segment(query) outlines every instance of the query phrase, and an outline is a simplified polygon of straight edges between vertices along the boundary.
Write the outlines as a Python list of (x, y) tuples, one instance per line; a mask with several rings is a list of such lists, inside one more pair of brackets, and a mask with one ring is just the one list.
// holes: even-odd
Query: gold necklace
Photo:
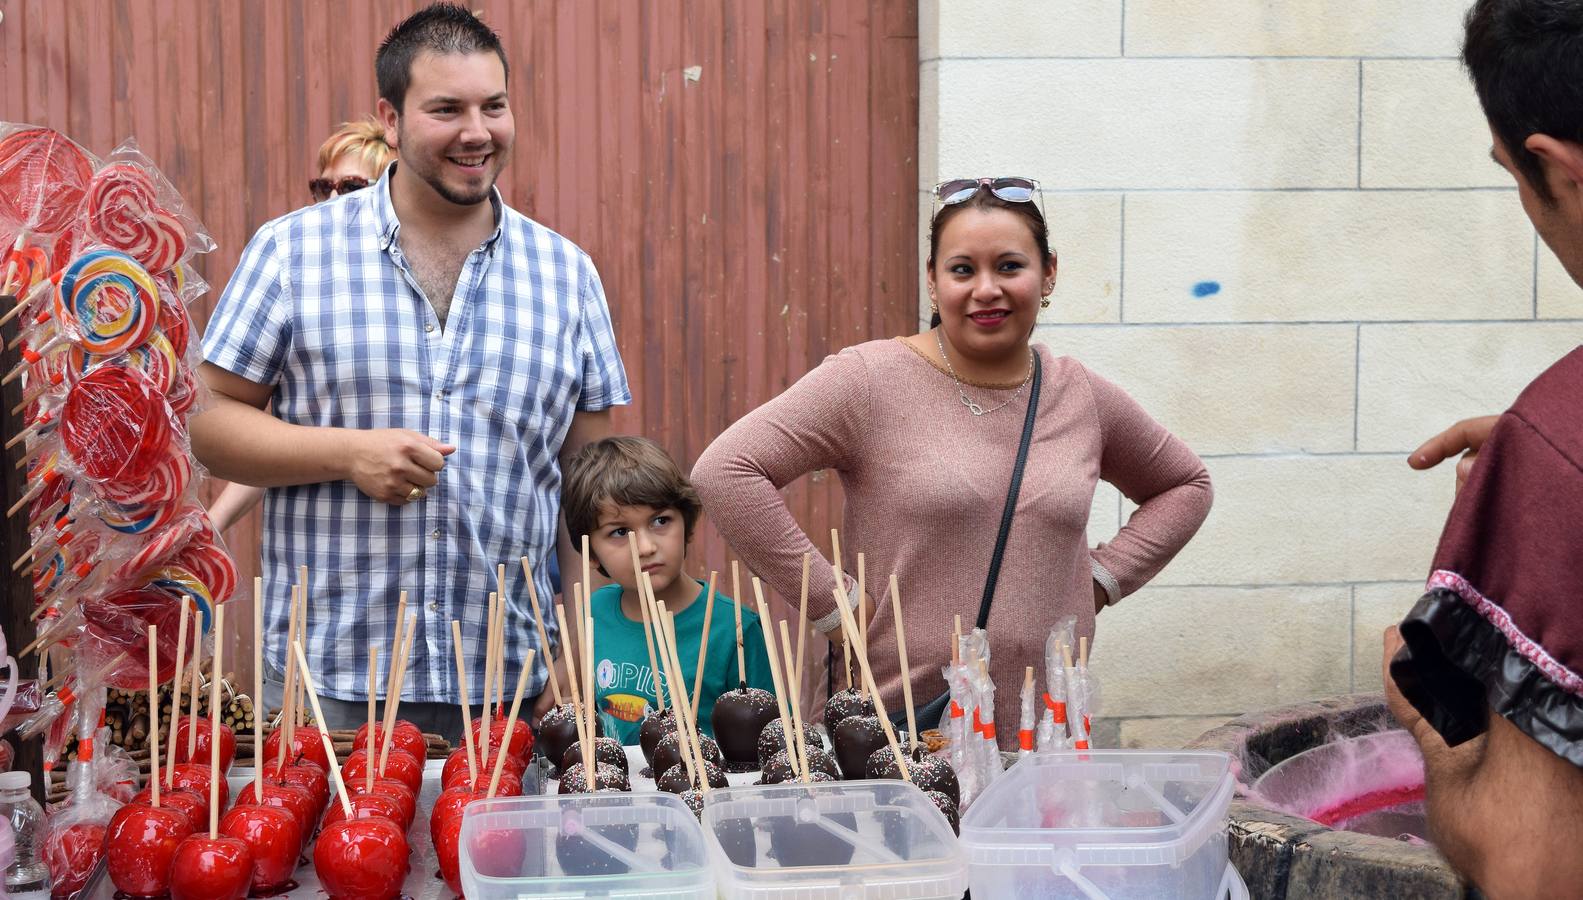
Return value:
[(1017, 399), (1030, 382), (1033, 372), (1033, 347), (1029, 349), (1029, 364), (1028, 373), (1023, 381), (1006, 400), (995, 406), (986, 408), (968, 396), (964, 388), (962, 381), (955, 371), (945, 351), (939, 330), (936, 330), (937, 345), (948, 371), (956, 385), (961, 403), (976, 417), (982, 416), (996, 411), (1008, 405)]

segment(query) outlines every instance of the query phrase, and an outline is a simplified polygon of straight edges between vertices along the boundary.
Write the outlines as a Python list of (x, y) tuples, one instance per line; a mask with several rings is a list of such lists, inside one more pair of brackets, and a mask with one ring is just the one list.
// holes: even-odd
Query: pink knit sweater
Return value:
[[(949, 659), (953, 615), (961, 614), (966, 629), (975, 621), (1026, 412), (1026, 392), (1004, 408), (977, 418), (962, 404), (951, 376), (900, 340), (880, 340), (852, 347), (828, 358), (784, 393), (731, 425), (701, 456), (692, 474), (706, 511), (746, 565), (784, 598), (799, 596), (803, 552), (814, 552), (809, 599), (810, 621), (835, 611), (827, 537), (813, 543), (792, 518), (777, 489), (816, 469), (834, 469), (846, 494), (841, 540), (845, 571), (855, 573), (857, 551), (865, 554), (868, 594), (880, 602), (868, 628), (869, 656), (887, 710), (901, 710), (901, 676), (894, 623), (884, 585), (893, 571), (899, 578), (915, 705), (922, 706), (946, 689), (939, 670)], [(1093, 583), (1112, 577), (1122, 597), (1135, 591), (1160, 571), (1194, 534), (1208, 513), (1212, 497), (1209, 475), (1198, 457), (1119, 388), (1072, 360), (1039, 347), (1044, 367), (1042, 393), (1026, 470), (989, 620), (998, 730), (1003, 747), (1015, 746), (1023, 666), (1033, 665), (1042, 685), (1044, 640), (1061, 616), (1076, 615), (1078, 635), (1094, 634)], [(1098, 479), (1112, 483), (1140, 506), (1112, 540), (1090, 551), (1084, 532)], [(969, 396), (990, 408), (1014, 392), (967, 386)]]

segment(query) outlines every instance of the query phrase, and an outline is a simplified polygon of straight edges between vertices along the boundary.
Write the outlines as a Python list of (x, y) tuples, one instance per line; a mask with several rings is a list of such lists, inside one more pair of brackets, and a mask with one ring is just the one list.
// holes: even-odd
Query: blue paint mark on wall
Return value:
[(1201, 298), (1211, 296), (1219, 293), (1221, 289), (1220, 283), (1216, 281), (1202, 281), (1195, 284), (1192, 290), (1195, 297)]

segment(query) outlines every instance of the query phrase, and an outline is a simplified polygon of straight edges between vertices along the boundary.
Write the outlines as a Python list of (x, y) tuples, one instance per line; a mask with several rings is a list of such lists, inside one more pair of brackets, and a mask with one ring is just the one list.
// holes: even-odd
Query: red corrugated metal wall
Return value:
[[(507, 44), (518, 136), (514, 157), (500, 184), (509, 203), (577, 241), (594, 257), (604, 281), (637, 402), (618, 416), (619, 430), (654, 436), (689, 466), (713, 436), (842, 346), (909, 331), (915, 323), (919, 266), (915, 241), (918, 97), (916, 0), (699, 0), (545, 0), (480, 3), (474, 4)], [(318, 145), (340, 122), (373, 111), (373, 51), (388, 28), (422, 4), (405, 0), (0, 0), (0, 120), (50, 125), (102, 155), (129, 135), (159, 164), (208, 226), (220, 247), (199, 264), (217, 293), (194, 312), (202, 321), (255, 227), (306, 202)], [(827, 534), (840, 506), (835, 479), (814, 476), (788, 490), (792, 508), (813, 534)], [(227, 535), (246, 575), (253, 575), (258, 525), (253, 518)], [(707, 526), (692, 554), (700, 569), (723, 566), (728, 551)]]

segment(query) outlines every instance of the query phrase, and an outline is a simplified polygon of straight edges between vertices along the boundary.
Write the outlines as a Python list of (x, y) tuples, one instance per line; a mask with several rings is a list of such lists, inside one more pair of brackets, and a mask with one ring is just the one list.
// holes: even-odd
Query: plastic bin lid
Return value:
[(967, 860), (945, 817), (918, 788), (907, 782), (892, 780), (857, 781), (734, 787), (710, 791), (705, 797), (703, 828), (723, 899), (744, 900), (866, 898), (960, 898), (968, 886)]
[(675, 795), (651, 791), (500, 798), (467, 805), (460, 833), (459, 865), (465, 894), (471, 900), (514, 900), (520, 896), (654, 898), (711, 900), (715, 895), (714, 876), (709, 867), (703, 834), (692, 811)]
[(1193, 855), (1210, 837), (1224, 830), (1234, 785), (1228, 754), (1214, 751), (1169, 752), (1116, 750), (1033, 754), (1009, 769), (975, 801), (961, 822), (961, 838), (972, 865), (1049, 866), (1064, 862), (1076, 865), (1178, 865)]

